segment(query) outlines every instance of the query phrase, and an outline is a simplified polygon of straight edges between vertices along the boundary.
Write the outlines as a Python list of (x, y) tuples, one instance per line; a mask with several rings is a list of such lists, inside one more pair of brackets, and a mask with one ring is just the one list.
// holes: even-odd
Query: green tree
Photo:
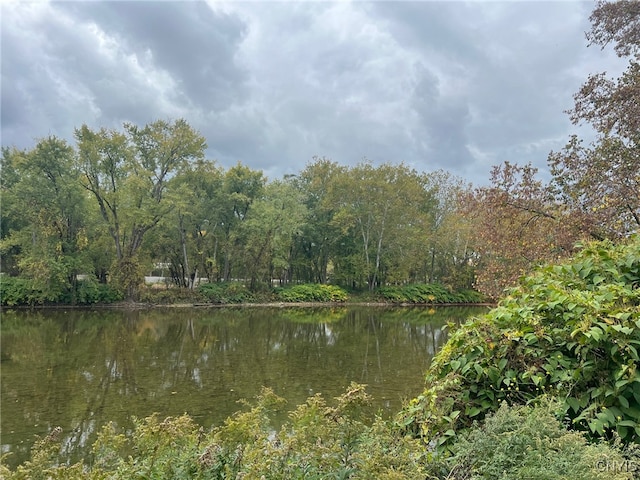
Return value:
[(401, 258), (406, 246), (406, 241), (414, 236), (424, 223), (424, 215), (428, 215), (433, 196), (427, 187), (426, 177), (402, 164), (397, 165), (385, 164), (375, 167), (370, 162), (363, 162), (348, 170), (347, 175), (341, 175), (332, 186), (331, 200), (337, 208), (332, 222), (351, 236), (358, 250), (358, 255), (352, 264), (354, 269), (351, 273), (358, 282), (363, 281), (371, 291), (385, 280), (385, 271), (391, 267), (394, 260)]
[(92, 194), (98, 204), (102, 218), (107, 225), (115, 247), (117, 261), (111, 272), (115, 281), (127, 294), (129, 298), (133, 298), (142, 279), (141, 267), (137, 256), (145, 234), (155, 226), (174, 209), (166, 195), (166, 191), (170, 178), (183, 170), (189, 161), (203, 158), (206, 145), (204, 138), (194, 130), (182, 119), (171, 123), (164, 121), (156, 121), (142, 128), (131, 124), (124, 124), (124, 133), (102, 129), (96, 133), (84, 125), (74, 133), (78, 142), (80, 167), (82, 172), (82, 184)]
[(3, 150), (2, 166), (8, 182), (3, 185), (3, 224), (6, 229), (3, 233), (2, 252), (12, 252), (17, 260), (18, 272), (31, 280), (36, 302), (59, 300), (67, 294), (74, 303), (78, 273), (91, 273), (85, 255), (87, 248), (87, 236), (85, 228), (86, 204), (84, 193), (78, 182), (78, 172), (74, 164), (74, 149), (64, 141), (55, 137), (49, 137), (39, 141), (31, 151)]
[(0, 269), (4, 274), (19, 275), (19, 270), (17, 264), (20, 249), (16, 242), (10, 242), (6, 241), (12, 232), (18, 231), (25, 227), (28, 223), (22, 215), (13, 214), (19, 212), (18, 204), (19, 200), (19, 196), (15, 194), (15, 185), (20, 181), (20, 175), (17, 158), (26, 155), (26, 151), (20, 151), (15, 148), (3, 147), (0, 159), (1, 176), (0, 189), (0, 206), (2, 210), (0, 216), (0, 241), (2, 241), (2, 260), (0, 263)]
[(159, 263), (168, 263), (171, 276), (175, 284), (184, 287), (193, 288), (197, 278), (204, 277), (214, 282), (218, 275), (217, 257), (218, 239), (221, 229), (220, 223), (222, 188), (224, 172), (213, 160), (198, 160), (189, 164), (171, 180), (168, 199), (173, 207), (170, 213), (160, 221), (161, 228), (154, 229), (145, 242), (149, 256)]
[(332, 187), (340, 176), (345, 175), (346, 169), (335, 162), (325, 158), (314, 158), (313, 162), (308, 164), (295, 179), (295, 183), (304, 197), (303, 201), (307, 211), (307, 220), (303, 226), (301, 235), (296, 237), (295, 242), (296, 253), (293, 267), (297, 274), (298, 279), (304, 282), (325, 283), (329, 280), (330, 275), (331, 258), (343, 252), (345, 248), (339, 248), (344, 241), (341, 229), (332, 222), (338, 207), (331, 200), (330, 192)]
[(250, 279), (250, 288), (254, 289), (259, 281), (269, 284), (273, 278), (278, 278), (282, 283), (291, 280), (291, 268), (294, 240), (302, 231), (306, 217), (306, 210), (301, 193), (290, 180), (274, 181), (266, 184), (263, 196), (256, 200), (242, 228), (245, 247), (244, 249), (245, 267)]
[(222, 262), (221, 277), (226, 281), (231, 280), (234, 269), (243, 276), (246, 272), (240, 270), (245, 263), (242, 258), (243, 253), (244, 239), (241, 226), (246, 220), (253, 203), (262, 195), (266, 179), (261, 171), (256, 171), (239, 163), (227, 171), (224, 176), (222, 186), (222, 193), (220, 197), (219, 222), (221, 229), (220, 243), (222, 258), (218, 261)]
[(469, 192), (471, 187), (464, 184), (462, 180), (443, 170), (439, 170), (426, 175), (426, 187), (432, 194), (431, 200), (423, 210), (424, 225), (422, 226), (414, 252), (410, 255), (412, 264), (407, 268), (411, 268), (411, 282), (445, 283), (455, 289), (464, 288), (471, 288), (473, 281), (473, 269), (470, 263), (475, 253), (472, 247), (472, 235), (470, 223), (461, 214), (462, 197)]

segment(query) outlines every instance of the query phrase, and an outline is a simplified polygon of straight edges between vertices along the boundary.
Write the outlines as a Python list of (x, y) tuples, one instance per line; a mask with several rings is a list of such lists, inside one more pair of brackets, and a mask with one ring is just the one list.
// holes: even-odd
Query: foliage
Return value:
[(8, 306), (25, 305), (35, 305), (43, 302), (43, 292), (34, 288), (33, 281), (29, 279), (21, 277), (10, 277), (3, 274), (0, 278), (0, 304)]
[(638, 139), (640, 112), (640, 65), (637, 60), (640, 49), (640, 9), (635, 1), (622, 0), (614, 2), (599, 0), (590, 17), (593, 28), (586, 34), (590, 44), (605, 47), (611, 42), (619, 56), (629, 58), (628, 67), (618, 79), (608, 78), (605, 72), (590, 75), (574, 97), (574, 107), (567, 112), (574, 124), (587, 124), (594, 128), (595, 140), (587, 145), (577, 136), (571, 136), (564, 148), (550, 153), (547, 162), (551, 178), (547, 183), (537, 177), (537, 172), (531, 165), (517, 166), (507, 162), (493, 169), (490, 187), (479, 187), (465, 198), (462, 210), (478, 234), (474, 246), (478, 254), (478, 277), (476, 286), (481, 291), (499, 299), (505, 287), (513, 286), (517, 277), (543, 262), (554, 261), (572, 254), (572, 245), (577, 241), (625, 238), (640, 229), (640, 161)]
[(573, 124), (589, 123), (597, 134), (596, 140), (586, 147), (573, 135), (563, 150), (550, 154), (549, 161), (553, 178), (552, 183), (559, 195), (559, 200), (571, 204), (581, 216), (590, 218), (591, 227), (598, 235), (608, 238), (624, 237), (640, 228), (640, 158), (638, 154), (638, 135), (640, 112), (640, 66), (638, 62), (640, 50), (640, 9), (637, 2), (622, 0), (614, 2), (599, 0), (590, 17), (592, 28), (586, 35), (591, 45), (598, 45), (603, 48), (612, 42), (618, 56), (629, 58), (629, 65), (618, 79), (607, 78), (606, 73), (591, 74), (574, 97), (574, 106), (568, 113)]
[[(89, 277), (78, 282), (76, 293), (76, 303), (81, 304), (111, 303), (125, 299), (122, 294), (110, 284), (103, 284), (99, 283), (93, 278)], [(66, 304), (68, 299), (62, 298), (62, 302)]]
[(246, 237), (247, 232), (244, 225), (252, 211), (255, 202), (262, 197), (266, 181), (263, 172), (253, 170), (239, 163), (225, 172), (222, 188), (221, 208), (217, 220), (221, 227), (221, 238), (223, 249), (220, 268), (221, 278), (228, 283), (233, 278), (246, 278), (237, 276), (247, 259), (245, 255)]
[[(408, 251), (415, 252), (415, 245), (420, 245), (429, 231), (431, 211), (436, 203), (428, 177), (402, 164), (397, 165), (385, 164), (375, 167), (369, 162), (362, 162), (351, 168), (345, 168), (328, 190), (327, 201), (333, 205), (334, 214), (330, 223), (349, 239), (349, 249), (354, 261), (337, 266), (341, 277), (350, 279), (358, 285), (366, 285), (372, 292), (379, 284), (387, 281), (385, 270), (396, 270), (405, 257), (402, 253)], [(407, 271), (406, 264), (403, 272)]]
[(163, 259), (163, 263), (168, 263), (170, 275), (176, 286), (188, 287), (193, 289), (196, 276), (214, 280), (218, 279), (219, 268), (218, 264), (221, 226), (217, 219), (224, 203), (222, 194), (224, 171), (212, 161), (200, 159), (188, 163), (182, 172), (173, 179), (172, 186), (168, 196), (174, 208), (168, 215), (161, 220), (159, 227), (151, 231), (143, 248), (153, 248), (152, 252), (148, 252), (149, 257), (156, 259)]
[(61, 427), (56, 427), (45, 437), (38, 440), (35, 444), (32, 450), (32, 459), (17, 467), (16, 472), (11, 472), (6, 469), (0, 468), (0, 473), (2, 473), (4, 478), (15, 480), (46, 480), (55, 478), (66, 479), (77, 479), (84, 478), (84, 469), (81, 463), (70, 466), (62, 465), (58, 465), (57, 458), (58, 451), (60, 450), (60, 435), (62, 431)]
[(578, 478), (582, 480), (629, 479), (633, 478), (630, 461), (626, 461), (620, 450), (605, 443), (589, 443), (582, 433), (568, 431), (557, 417), (557, 406), (552, 402), (544, 401), (540, 405), (509, 407), (504, 402), (495, 413), (487, 417), (486, 421), (461, 436), (452, 448), (453, 454), (446, 462), (449, 471), (446, 478), (452, 480), (479, 479), (496, 480), (500, 479), (557, 480), (569, 478)]
[(0, 278), (0, 304), (4, 306), (28, 306), (59, 303), (85, 305), (99, 303), (112, 303), (123, 299), (122, 295), (109, 284), (100, 284), (93, 278), (82, 279), (76, 283), (74, 292), (60, 291), (55, 295), (47, 295), (32, 279), (21, 277), (12, 277), (3, 274)]
[(615, 433), (625, 442), (640, 440), (640, 379), (638, 350), (640, 343), (640, 237), (636, 237), (617, 247), (607, 242), (589, 244), (569, 262), (545, 267), (522, 279), (519, 285), (488, 314), (475, 318), (454, 332), (446, 345), (435, 358), (427, 374), (425, 392), (409, 403), (398, 422), (418, 434), (430, 438), (437, 434), (440, 444), (449, 443), (458, 429), (470, 426), (472, 422), (497, 409), (501, 403), (523, 404), (550, 390), (560, 396), (568, 419), (574, 428), (588, 431), (590, 435), (610, 437)]
[(426, 478), (426, 452), (421, 442), (398, 435), (389, 423), (374, 415), (369, 407), (370, 398), (362, 385), (352, 384), (345, 393), (335, 399), (334, 405), (328, 405), (320, 395), (313, 396), (289, 414), (289, 420), (278, 430), (274, 429), (274, 415), (284, 406), (284, 400), (266, 388), (247, 411), (238, 412), (207, 434), (186, 415), (161, 419), (156, 415), (135, 422), (135, 430), (120, 434), (112, 423), (104, 426), (94, 446), (90, 464), (58, 465), (56, 451), (59, 446), (53, 434), (34, 446), (32, 460), (18, 467), (15, 472), (2, 471), (6, 479), (65, 478), (69, 479), (92, 478), (128, 479), (133, 478), (213, 479), (236, 478), (302, 478), (405, 479)]
[(480, 303), (486, 300), (485, 296), (472, 290), (465, 290), (457, 292), (452, 292), (442, 284), (412, 284), (403, 286), (388, 286), (379, 288), (376, 292), (376, 296), (386, 302), (395, 303), (429, 304), (448, 303), (446, 304), (461, 303)]
[(478, 253), (475, 288), (485, 294), (497, 299), (501, 297), (505, 288), (514, 285), (519, 277), (543, 262), (554, 261), (572, 254), (574, 243), (585, 235), (576, 225), (575, 211), (556, 201), (549, 187), (537, 177), (537, 169), (530, 165), (520, 166), (506, 162), (492, 169), (490, 187), (481, 187), (467, 193), (462, 210), (465, 218), (474, 225), (474, 246)]
[(182, 287), (158, 288), (148, 287), (140, 290), (139, 295), (139, 302), (154, 305), (160, 305), (196, 303), (206, 300), (200, 291), (194, 291), (188, 288)]
[[(250, 478), (258, 478), (263, 475), (267, 478), (399, 478), (415, 478), (424, 477), (424, 452), (421, 445), (417, 442), (394, 435), (388, 423), (372, 415), (368, 405), (370, 400), (362, 385), (352, 384), (343, 395), (337, 397), (335, 406), (328, 406), (320, 395), (313, 396), (289, 414), (289, 421), (274, 435), (264, 415), (264, 407), (260, 403), (249, 412), (235, 417), (214, 433), (214, 440), (209, 451), (216, 454), (208, 463), (216, 467), (215, 472), (224, 472), (224, 478), (246, 475)], [(277, 401), (268, 390), (264, 392), (262, 400)], [(251, 442), (240, 446), (241, 460), (238, 461), (239, 442)], [(210, 461), (217, 457), (218, 461)]]
[(119, 286), (132, 299), (140, 285), (138, 254), (146, 234), (157, 226), (173, 209), (166, 196), (172, 177), (183, 171), (189, 161), (204, 158), (205, 140), (182, 119), (174, 122), (156, 121), (141, 128), (132, 124), (124, 123), (124, 133), (102, 129), (96, 132), (84, 125), (75, 131), (78, 147), (79, 182), (92, 196), (99, 208), (100, 215), (114, 243), (116, 260), (112, 275), (118, 275), (123, 284)]
[(348, 295), (346, 291), (339, 287), (334, 285), (320, 284), (305, 284), (282, 288), (276, 288), (274, 292), (277, 299), (284, 302), (344, 302), (348, 299)]
[(590, 17), (592, 24), (592, 30), (586, 34), (590, 44), (605, 46), (613, 41), (615, 45), (615, 52), (622, 57), (640, 54), (640, 10), (636, 2), (632, 0), (621, 0), (614, 2), (598, 0), (596, 7)]
[(212, 303), (222, 304), (235, 303), (248, 303), (254, 301), (256, 297), (244, 284), (237, 282), (222, 282), (218, 283), (209, 283), (201, 284), (198, 288), (198, 292), (208, 301)]
[(253, 403), (245, 402), (247, 408), (227, 418), (224, 424), (206, 432), (187, 415), (162, 419), (157, 415), (135, 420), (133, 430), (121, 434), (112, 422), (103, 426), (93, 447), (91, 457), (72, 465), (60, 464), (58, 458), (61, 429), (57, 428), (34, 446), (31, 459), (12, 471), (0, 464), (0, 474), (8, 480), (58, 478), (73, 479), (127, 479), (131, 478), (214, 479), (242, 478), (303, 479), (339, 478), (396, 480), (421, 478), (458, 480), (518, 478), (556, 480), (568, 478), (593, 479), (631, 479), (640, 454), (637, 448), (621, 448), (620, 444), (588, 443), (583, 433), (567, 431), (558, 417), (558, 403), (545, 400), (534, 406), (509, 407), (505, 403), (482, 424), (477, 424), (459, 437), (449, 457), (434, 456), (423, 442), (403, 435), (389, 422), (372, 413), (364, 386), (352, 383), (330, 406), (319, 393), (288, 413), (288, 420), (279, 428), (275, 426), (275, 418), (285, 405), (284, 400), (265, 387)]
[(4, 263), (9, 257), (9, 265), (13, 264), (21, 275), (32, 280), (33, 288), (41, 293), (38, 299), (34, 299), (37, 303), (50, 301), (66, 293), (70, 293), (73, 301), (76, 275), (90, 268), (87, 253), (90, 248), (86, 239), (86, 226), (90, 223), (86, 213), (86, 200), (82, 189), (77, 180), (77, 170), (74, 164), (74, 149), (64, 141), (52, 136), (40, 140), (32, 150), (2, 149), (2, 173), (9, 169), (8, 182), (2, 184), (3, 232), (0, 247)]
[(254, 202), (250, 212), (240, 231), (244, 239), (244, 267), (250, 280), (250, 288), (255, 291), (259, 284), (270, 287), (272, 278), (277, 278), (283, 281), (290, 281), (292, 274), (290, 265), (293, 241), (298, 234), (306, 216), (306, 210), (302, 201), (302, 193), (288, 180), (271, 182), (265, 187), (263, 197)]
[(130, 300), (136, 300), (144, 283), (143, 275), (158, 269), (168, 276), (175, 286), (193, 289), (201, 277), (212, 283), (242, 278), (253, 293), (270, 291), (274, 279), (285, 285), (308, 283), (329, 283), (351, 289), (374, 289), (389, 282), (446, 282), (459, 288), (471, 288), (473, 272), (470, 222), (462, 222), (455, 208), (465, 185), (446, 172), (422, 173), (401, 164), (374, 165), (366, 160), (350, 168), (325, 159), (316, 159), (299, 174), (268, 181), (263, 172), (238, 164), (226, 170), (204, 158), (205, 140), (182, 119), (171, 122), (158, 120), (141, 127), (126, 122), (121, 129), (92, 129), (85, 125), (75, 130), (76, 145), (72, 146), (54, 137), (38, 141), (33, 150), (2, 149), (3, 182), (0, 186), (3, 215), (0, 219), (0, 248), (3, 273), (32, 279), (41, 293), (35, 304), (63, 297), (74, 303), (78, 275), (95, 275), (103, 284), (108, 281)]

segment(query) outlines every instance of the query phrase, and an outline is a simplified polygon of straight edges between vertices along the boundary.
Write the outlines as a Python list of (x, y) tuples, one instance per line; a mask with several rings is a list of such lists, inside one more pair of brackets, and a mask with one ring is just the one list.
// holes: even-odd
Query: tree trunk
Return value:
[(179, 227), (182, 250), (183, 255), (184, 273), (185, 276), (184, 285), (190, 289), (194, 288), (193, 287), (193, 281), (191, 278), (191, 274), (189, 266), (187, 251), (186, 236), (184, 226), (184, 216), (180, 213), (178, 213), (179, 223)]

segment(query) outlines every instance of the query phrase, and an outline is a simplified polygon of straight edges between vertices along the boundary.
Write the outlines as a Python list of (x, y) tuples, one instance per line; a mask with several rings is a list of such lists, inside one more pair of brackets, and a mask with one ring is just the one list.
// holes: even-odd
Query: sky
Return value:
[(611, 50), (588, 46), (585, 37), (594, 3), (573, 1), (233, 1), (1, 1), (1, 145), (32, 149), (38, 140), (53, 134), (74, 144), (73, 131), (81, 126), (121, 130), (124, 122), (139, 124), (183, 118), (207, 139), (207, 157), (227, 168), (239, 163), (264, 171), (271, 180), (300, 172), (316, 155), (350, 166), (367, 159), (375, 164), (401, 162), (423, 173), (443, 169), (475, 185), (487, 184), (491, 167), (505, 162), (534, 164), (544, 172), (549, 151), (561, 149), (573, 132), (589, 138), (589, 130), (572, 125), (565, 111), (572, 106), (573, 96), (590, 73), (605, 71), (613, 78), (626, 66)]

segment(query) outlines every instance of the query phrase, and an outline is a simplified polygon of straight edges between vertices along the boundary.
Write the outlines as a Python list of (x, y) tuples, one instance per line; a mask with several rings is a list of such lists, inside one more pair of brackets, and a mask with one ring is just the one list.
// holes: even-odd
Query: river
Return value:
[(219, 424), (228, 416), (243, 407), (237, 401), (254, 398), (265, 385), (287, 400), (291, 409), (319, 391), (328, 399), (340, 395), (351, 381), (367, 384), (377, 409), (388, 415), (400, 409), (404, 401), (422, 391), (424, 373), (431, 359), (446, 340), (446, 323), (458, 323), (486, 309), (454, 307), (426, 308), (345, 307), (319, 308), (174, 308), (126, 311), (114, 310), (68, 310), (2, 311), (0, 348), (1, 452), (6, 455), (5, 464), (12, 468), (28, 459), (33, 441), (59, 425), (63, 430), (62, 457), (70, 462), (86, 457), (100, 427), (111, 420), (123, 430), (131, 429), (133, 417), (143, 418), (157, 411), (162, 417), (187, 413), (206, 428)]

